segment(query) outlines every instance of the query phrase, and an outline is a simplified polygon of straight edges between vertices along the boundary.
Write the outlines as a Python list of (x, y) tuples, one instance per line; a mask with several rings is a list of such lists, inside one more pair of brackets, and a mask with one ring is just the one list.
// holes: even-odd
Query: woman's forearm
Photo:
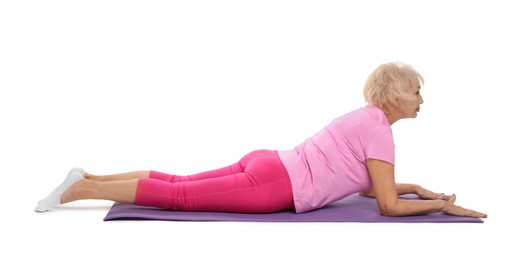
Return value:
[(400, 183), (396, 183), (396, 187), (397, 193), (398, 195), (407, 194), (416, 194), (418, 189), (420, 188), (420, 186), (416, 184), (410, 184)]
[(396, 216), (419, 215), (428, 214), (442, 211), (442, 210), (446, 205), (447, 202), (443, 200), (408, 200), (398, 199), (395, 205), (390, 207), (386, 207), (386, 212), (380, 212), (386, 216)]
[[(398, 195), (407, 194), (417, 194), (418, 189), (420, 189), (420, 186), (416, 184), (411, 184), (397, 183), (396, 186), (397, 193)], [(375, 197), (375, 194), (372, 188), (368, 190), (358, 193), (364, 196), (371, 197)]]
[[(389, 208), (387, 213), (383, 213), (386, 215), (393, 216), (420, 215), (433, 213), (442, 211), (443, 207), (446, 205), (446, 201), (440, 200), (408, 200), (398, 199), (395, 205)], [(396, 185), (397, 195), (408, 194), (417, 194), (422, 187), (416, 184), (411, 184), (397, 183)]]

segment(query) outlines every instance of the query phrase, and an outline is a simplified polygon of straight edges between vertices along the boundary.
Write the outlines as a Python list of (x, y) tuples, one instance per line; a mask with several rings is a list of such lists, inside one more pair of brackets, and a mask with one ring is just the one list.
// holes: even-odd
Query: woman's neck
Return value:
[(395, 117), (389, 114), (385, 113), (385, 114), (390, 125), (391, 125), (399, 120), (399, 118), (397, 117)]
[(388, 108), (384, 108), (383, 111), (390, 125), (394, 124), (396, 122), (401, 118), (397, 113), (393, 112), (393, 110)]

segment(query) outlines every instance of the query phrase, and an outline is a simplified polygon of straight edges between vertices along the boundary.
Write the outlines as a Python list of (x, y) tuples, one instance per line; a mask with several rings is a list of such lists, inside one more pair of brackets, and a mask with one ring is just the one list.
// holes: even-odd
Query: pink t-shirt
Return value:
[(371, 104), (366, 106), (346, 114), (336, 119), (323, 129), (292, 150), (279, 151), (280, 158), (288, 172), (292, 185), (295, 207), (297, 213), (313, 210), (350, 195), (367, 189), (371, 186), (371, 182), (367, 166), (367, 158), (379, 159), (394, 164), (395, 157), (392, 131), (384, 112)]

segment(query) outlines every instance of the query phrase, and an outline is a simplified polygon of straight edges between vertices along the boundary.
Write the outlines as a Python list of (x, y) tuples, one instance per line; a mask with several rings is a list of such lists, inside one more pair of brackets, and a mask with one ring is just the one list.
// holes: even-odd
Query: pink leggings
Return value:
[(255, 213), (265, 213), (279, 211), (294, 208), (291, 184), (288, 174), (276, 151), (264, 150), (257, 150), (246, 155), (238, 162), (229, 166), (214, 170), (186, 176), (171, 175), (155, 171), (150, 171), (150, 179), (139, 179), (138, 184), (135, 204), (139, 205), (159, 207), (173, 210), (192, 211), (213, 211)]

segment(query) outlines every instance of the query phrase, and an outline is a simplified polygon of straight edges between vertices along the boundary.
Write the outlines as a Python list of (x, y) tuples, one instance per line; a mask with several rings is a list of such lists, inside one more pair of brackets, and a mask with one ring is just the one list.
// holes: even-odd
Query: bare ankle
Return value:
[(90, 180), (95, 176), (86, 172), (84, 172), (86, 173), (82, 176), (86, 179)]

